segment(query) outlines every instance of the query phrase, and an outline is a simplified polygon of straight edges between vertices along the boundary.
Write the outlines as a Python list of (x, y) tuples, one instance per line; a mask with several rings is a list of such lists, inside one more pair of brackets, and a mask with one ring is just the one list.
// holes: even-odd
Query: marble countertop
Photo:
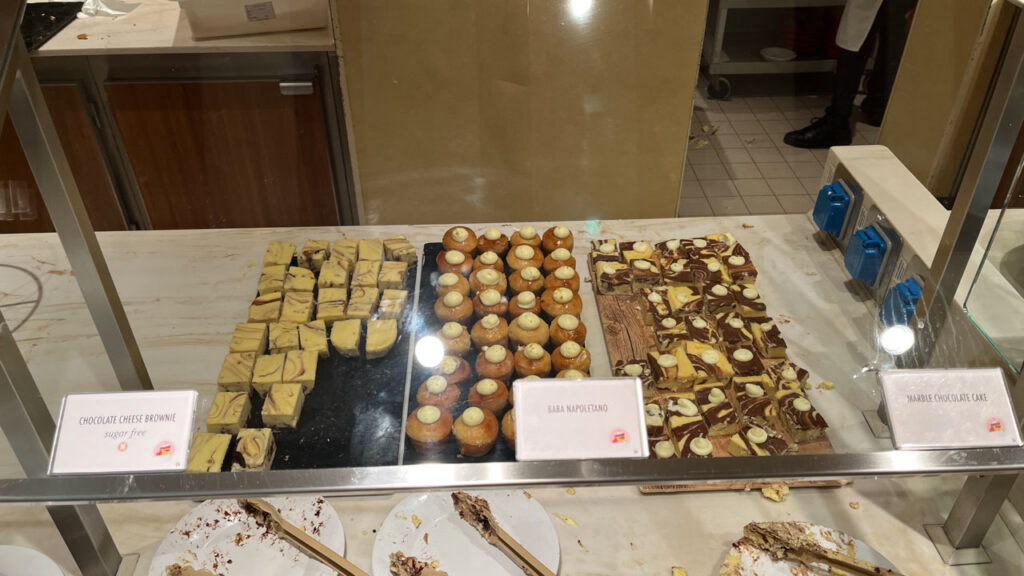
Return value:
[[(777, 505), (752, 492), (702, 493), (644, 496), (633, 487), (582, 488), (572, 497), (560, 488), (531, 491), (547, 509), (576, 519), (579, 528), (554, 520), (562, 546), (562, 576), (618, 573), (665, 575), (673, 565), (687, 567), (691, 574), (713, 574), (745, 523), (756, 520), (802, 519), (834, 526), (863, 539), (910, 573), (974, 575), (1020, 573), (1024, 559), (1010, 532), (1021, 528), (998, 521), (985, 542), (998, 564), (980, 567), (950, 568), (944, 565), (921, 529), (924, 523), (940, 523), (956, 495), (961, 478), (863, 480), (842, 488), (794, 490), (788, 501)], [(407, 235), (415, 245), (440, 239), (444, 226), (265, 229), (102, 233), (98, 236), (155, 386), (159, 389), (197, 389), (208, 402), (234, 324), (245, 317), (268, 241)], [(835, 391), (811, 390), (813, 400), (832, 425), (830, 436), (839, 452), (887, 449), (887, 444), (870, 436), (859, 412), (878, 405), (872, 385), (861, 368), (877, 361), (873, 310), (845, 287), (846, 276), (837, 254), (819, 246), (812, 238), (813, 226), (805, 215), (602, 222), (591, 235), (583, 222), (567, 223), (577, 237), (575, 255), (582, 269), (591, 237), (658, 240), (728, 231), (744, 243), (762, 272), (757, 283), (774, 317), (789, 321), (781, 326), (794, 359), (810, 368), (813, 381), (834, 380)], [(0, 304), (53, 414), (66, 392), (117, 391), (116, 382), (59, 242), (54, 234), (0, 236)], [(193, 503), (176, 502), (105, 505), (101, 507), (121, 551), (143, 553), (138, 574), (147, 574), (149, 558), (162, 536)], [(0, 518), (0, 543), (26, 544), (50, 554), (71, 574), (77, 573), (43, 508), (8, 507)], [(368, 568), (375, 529), (401, 496), (332, 500), (346, 526), (349, 559)], [(610, 373), (601, 330), (591, 330), (588, 340), (596, 376)], [(583, 283), (583, 321), (592, 327), (600, 325), (590, 283)], [(0, 478), (22, 475), (5, 442), (0, 438)], [(509, 233), (511, 224), (497, 224)]]
[(134, 9), (124, 16), (112, 17), (99, 16), (76, 20), (36, 51), (32, 56), (68, 56), (190, 53), (335, 51), (333, 28), (328, 21), (324, 28), (199, 40), (194, 40), (188, 23), (177, 2), (165, 0), (138, 0)]

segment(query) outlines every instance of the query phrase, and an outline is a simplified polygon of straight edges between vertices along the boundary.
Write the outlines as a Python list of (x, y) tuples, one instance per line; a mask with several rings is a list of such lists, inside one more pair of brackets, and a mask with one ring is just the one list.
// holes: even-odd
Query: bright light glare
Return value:
[(593, 4), (593, 0), (569, 0), (569, 9), (572, 16), (578, 20), (583, 20), (589, 17)]
[(444, 346), (440, 339), (434, 336), (427, 336), (418, 341), (415, 348), (415, 356), (417, 361), (424, 367), (431, 368), (438, 366), (441, 362), (444, 356)]
[(884, 329), (879, 338), (879, 343), (886, 352), (896, 355), (902, 354), (907, 351), (914, 345), (915, 337), (914, 333), (907, 325), (897, 324)]

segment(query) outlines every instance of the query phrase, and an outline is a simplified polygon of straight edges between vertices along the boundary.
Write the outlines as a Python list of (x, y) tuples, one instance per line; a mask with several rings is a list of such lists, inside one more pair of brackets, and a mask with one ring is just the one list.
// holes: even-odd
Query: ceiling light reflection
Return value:
[(573, 18), (581, 21), (589, 18), (593, 5), (593, 0), (569, 0), (569, 11)]
[(915, 338), (914, 332), (907, 325), (897, 324), (883, 330), (878, 339), (880, 345), (886, 352), (896, 355), (902, 354), (914, 346)]
[(442, 361), (445, 352), (443, 344), (440, 339), (435, 336), (426, 336), (417, 342), (415, 348), (415, 358), (423, 367), (432, 368), (438, 366)]

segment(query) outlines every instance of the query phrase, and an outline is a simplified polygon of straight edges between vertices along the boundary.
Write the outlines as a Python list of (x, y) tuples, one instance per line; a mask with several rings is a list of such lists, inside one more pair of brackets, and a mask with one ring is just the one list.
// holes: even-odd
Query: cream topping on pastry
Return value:
[(668, 440), (661, 440), (655, 444), (654, 450), (655, 454), (658, 459), (667, 459), (675, 456), (674, 448), (672, 442)]
[(455, 265), (461, 265), (465, 260), (465, 254), (461, 252), (457, 251), (447, 251), (445, 254), (445, 260), (448, 264)]
[(649, 270), (652, 268), (652, 264), (648, 261), (644, 260), (639, 260), (633, 260), (633, 266), (638, 269), (643, 270)]
[(707, 438), (701, 437), (697, 437), (690, 441), (689, 448), (693, 453), (699, 456), (706, 456), (711, 454), (713, 447), (712, 443)]
[(563, 239), (569, 237), (570, 233), (569, 229), (564, 226), (555, 226), (553, 230), (553, 235), (558, 238)]
[(744, 348), (740, 348), (733, 352), (733, 358), (740, 362), (747, 362), (752, 361), (754, 357), (752, 352)]
[(434, 375), (427, 379), (425, 388), (430, 394), (440, 394), (446, 390), (448, 384), (446, 379), (439, 375)]
[(446, 307), (453, 308), (460, 306), (463, 302), (464, 298), (462, 294), (458, 292), (450, 292), (445, 295), (443, 299), (443, 303)]
[(732, 255), (727, 260), (729, 265), (734, 266), (741, 266), (745, 264), (746, 260), (743, 256), (737, 255)]
[(477, 383), (476, 388), (477, 392), (482, 395), (489, 395), (495, 393), (498, 389), (498, 385), (496, 381), (490, 378), (486, 378), (481, 380)]
[(691, 324), (694, 328), (699, 329), (703, 329), (707, 328), (707, 323), (703, 318), (697, 317), (692, 319)]
[(639, 241), (634, 243), (633, 247), (634, 251), (641, 252), (646, 252), (652, 249), (648, 241)]
[(743, 328), (744, 324), (743, 320), (739, 318), (734, 317), (727, 320), (727, 324), (733, 328), (738, 329)]
[(464, 424), (471, 427), (480, 425), (484, 420), (484, 413), (479, 407), (470, 407), (462, 414), (461, 418)]
[(510, 418), (514, 423), (515, 419), (515, 415), (514, 408), (509, 411), (510, 417)]
[(724, 285), (720, 284), (716, 284), (716, 285), (712, 287), (711, 292), (713, 295), (721, 297), (728, 295), (728, 289)]
[(582, 351), (582, 347), (574, 341), (569, 340), (563, 343), (559, 348), (561, 355), (566, 358), (570, 359), (578, 357)]
[(441, 372), (448, 375), (451, 375), (455, 373), (459, 366), (458, 360), (453, 357), (447, 356), (442, 359), (441, 366)]
[(522, 260), (529, 260), (533, 258), (535, 253), (534, 249), (528, 245), (520, 245), (516, 247), (514, 252), (514, 256)]
[(663, 297), (659, 293), (651, 291), (647, 295), (647, 300), (652, 303), (657, 304), (663, 303)]
[(523, 350), (524, 356), (531, 360), (537, 360), (541, 359), (544, 355), (544, 351), (543, 347), (539, 344), (535, 343), (529, 343)]
[(491, 227), (486, 230), (483, 236), (488, 240), (494, 241), (499, 239), (501, 236), (501, 231), (495, 227)]
[(803, 412), (807, 412), (811, 410), (812, 406), (810, 402), (805, 398), (801, 398), (794, 399), (792, 406), (797, 410)]
[(481, 284), (488, 285), (494, 285), (498, 284), (501, 275), (495, 269), (482, 269), (477, 274), (477, 278)]
[(661, 323), (662, 327), (669, 329), (675, 328), (679, 324), (674, 318), (668, 317), (662, 320)]
[(498, 304), (501, 300), (501, 294), (496, 290), (492, 289), (488, 289), (481, 292), (479, 296), (481, 303), (487, 306), (494, 306)]
[(519, 234), (521, 238), (528, 239), (536, 238), (537, 234), (536, 229), (532, 226), (527, 225), (520, 229)]
[(675, 261), (670, 264), (669, 268), (673, 272), (678, 273), (684, 271), (685, 265), (680, 261)]
[(496, 253), (492, 251), (486, 251), (479, 256), (480, 260), (482, 264), (489, 265), (493, 265), (498, 261), (498, 257)]
[(626, 375), (634, 377), (640, 376), (643, 372), (643, 368), (640, 364), (632, 363), (633, 364), (628, 364), (623, 367), (623, 371)]
[(752, 300), (758, 298), (759, 294), (757, 290), (753, 287), (749, 287), (742, 290), (743, 297)]
[(505, 347), (501, 345), (493, 345), (485, 347), (484, 352), (484, 356), (487, 361), (493, 363), (501, 363), (507, 358), (507, 351)]
[(684, 398), (680, 398), (676, 403), (676, 407), (677, 411), (685, 416), (692, 417), (698, 415), (699, 411), (696, 405), (688, 399)]
[(438, 285), (440, 286), (447, 287), (454, 286), (458, 281), (459, 276), (454, 273), (449, 272), (441, 275), (438, 279)]
[(756, 444), (760, 444), (765, 442), (768, 438), (767, 432), (763, 429), (759, 427), (753, 426), (747, 431), (746, 436), (752, 443)]
[(764, 389), (760, 386), (756, 384), (748, 383), (744, 385), (744, 390), (747, 396), (754, 398), (758, 398), (763, 397), (765, 393)]
[(500, 321), (496, 314), (486, 314), (480, 321), (482, 327), (489, 330), (496, 328), (499, 325)]
[(578, 370), (574, 369), (568, 369), (560, 373), (560, 377), (568, 379), (581, 379), (585, 377), (584, 373)]
[(522, 292), (517, 295), (516, 300), (519, 307), (524, 309), (533, 308), (536, 303), (536, 295), (531, 292)]
[(440, 419), (441, 413), (438, 407), (430, 405), (425, 405), (417, 409), (416, 417), (421, 423), (429, 425), (435, 423)]
[(662, 367), (667, 368), (674, 367), (678, 365), (678, 359), (674, 355), (670, 354), (661, 354), (657, 359), (657, 363)]
[(522, 269), (520, 272), (521, 277), (528, 282), (532, 282), (541, 279), (541, 274), (538, 268), (531, 266)]
[(569, 280), (573, 278), (576, 274), (575, 270), (569, 266), (560, 266), (554, 271), (554, 275), (557, 279), (564, 280)]
[(454, 229), (452, 233), (452, 238), (458, 242), (463, 242), (467, 240), (469, 236), (469, 232), (467, 229), (459, 227)]
[(708, 271), (713, 273), (721, 270), (721, 264), (717, 261), (712, 261), (707, 263), (707, 267)]
[(540, 376), (536, 375), (530, 375), (523, 378), (521, 379), (528, 380), (537, 379), (541, 379)]
[(556, 303), (562, 304), (566, 304), (572, 301), (574, 295), (572, 291), (568, 288), (563, 287), (555, 290), (553, 294), (553, 298)]
[(712, 405), (716, 405), (720, 404), (726, 400), (726, 397), (723, 391), (719, 388), (713, 388), (709, 393), (707, 398)]
[(539, 328), (541, 321), (537, 315), (531, 312), (526, 312), (519, 316), (516, 320), (517, 323), (520, 328), (531, 331)]
[(579, 318), (569, 314), (564, 314), (557, 317), (555, 321), (560, 328), (569, 331), (576, 330), (580, 324)]
[(692, 242), (693, 246), (697, 247), (698, 248), (703, 248), (707, 247), (707, 242), (705, 239), (697, 238), (699, 239), (694, 239)]
[(567, 261), (571, 258), (571, 254), (568, 249), (562, 248), (558, 248), (551, 253), (551, 258), (556, 261), (562, 262)]
[(674, 250), (672, 251), (679, 249), (681, 242), (678, 240), (674, 239), (666, 242), (666, 247), (670, 250)]
[(782, 379), (787, 380), (796, 380), (798, 377), (797, 372), (791, 367), (787, 367), (782, 370), (781, 375)]
[(716, 364), (720, 361), (720, 356), (718, 352), (714, 350), (704, 350), (700, 355), (701, 360), (706, 363), (711, 364)]
[(442, 336), (448, 339), (454, 339), (460, 336), (463, 332), (464, 328), (462, 325), (455, 322), (448, 322), (443, 325), (442, 330)]
[(605, 242), (598, 247), (598, 251), (603, 254), (613, 254), (616, 250), (616, 246), (611, 242)]

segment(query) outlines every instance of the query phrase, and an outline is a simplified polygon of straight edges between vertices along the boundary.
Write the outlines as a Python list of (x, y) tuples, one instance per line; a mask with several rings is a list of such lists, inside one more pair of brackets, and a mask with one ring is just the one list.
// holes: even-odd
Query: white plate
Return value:
[[(149, 576), (164, 576), (166, 567), (175, 563), (208, 569), (224, 576), (292, 575), (297, 576), (332, 576), (335, 572), (307, 556), (292, 545), (258, 525), (253, 518), (239, 508), (235, 500), (209, 500), (198, 505), (178, 522), (161, 543), (150, 566)], [(345, 541), (343, 526), (334, 508), (323, 498), (297, 497), (267, 499), (270, 503), (279, 509), (284, 519), (299, 527), (339, 554), (344, 555)]]
[[(477, 531), (459, 517), (453, 506), (450, 492), (409, 495), (393, 508), (379, 530), (373, 547), (372, 576), (389, 576), (389, 555), (399, 551), (408, 556), (414, 556), (425, 561), (440, 561), (440, 569), (452, 576), (522, 576), (523, 572), (499, 550), (487, 543)], [(560, 559), (558, 536), (548, 514), (538, 502), (520, 490), (506, 491), (469, 492), (487, 500), (499, 525), (549, 568), (557, 572)], [(422, 522), (417, 528), (412, 521), (414, 514)]]
[[(734, 543), (733, 548), (726, 560), (726, 565), (734, 558), (738, 556), (739, 562), (735, 576), (790, 576), (799, 573), (801, 563), (784, 560), (775, 560), (763, 551), (744, 541)], [(883, 556), (868, 545), (861, 541), (853, 538), (841, 531), (809, 523), (793, 522), (806, 526), (810, 533), (816, 536), (817, 543), (826, 549), (853, 556), (861, 560), (899, 572), (899, 570)], [(826, 574), (828, 570), (823, 570), (819, 573)]]
[(768, 61), (779, 62), (790, 61), (794, 60), (797, 56), (795, 52), (789, 49), (781, 47), (766, 47), (761, 50), (760, 53), (763, 59)]
[(0, 546), (0, 576), (64, 576), (64, 572), (55, 562), (45, 555), (33, 549), (19, 546), (6, 546)]

